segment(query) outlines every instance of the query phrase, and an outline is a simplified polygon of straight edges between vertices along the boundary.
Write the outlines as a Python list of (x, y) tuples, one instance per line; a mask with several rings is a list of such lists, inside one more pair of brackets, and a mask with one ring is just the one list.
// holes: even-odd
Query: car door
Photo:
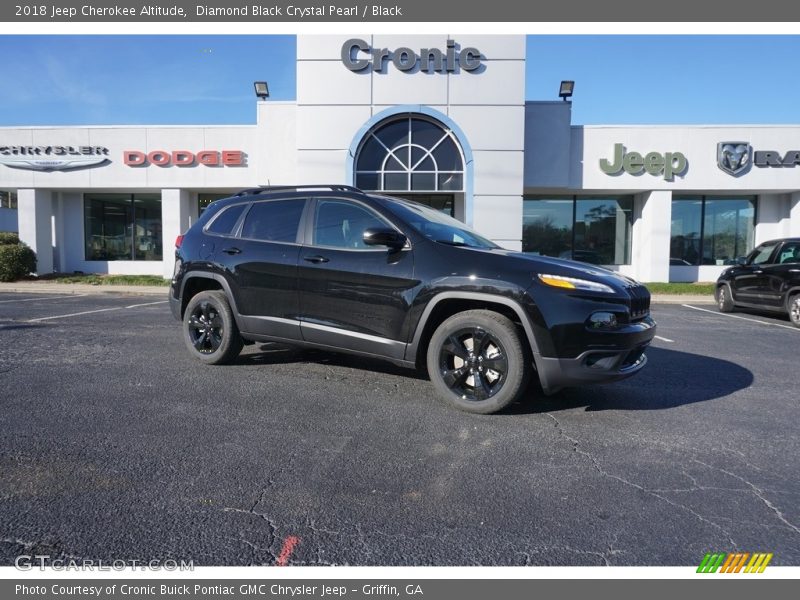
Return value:
[(299, 304), (297, 281), (297, 264), (301, 246), (298, 237), (306, 202), (303, 198), (277, 199), (252, 202), (241, 223), (238, 235), (220, 248), (218, 255), (225, 265), (235, 298), (243, 332), (288, 339), (301, 339), (298, 316)]
[(755, 305), (763, 305), (764, 301), (762, 297), (768, 286), (768, 276), (764, 268), (771, 263), (777, 247), (778, 242), (767, 242), (754, 249), (748, 257), (746, 263), (736, 268), (733, 280), (734, 296), (737, 302)]
[(764, 267), (765, 274), (767, 277), (766, 288), (763, 293), (770, 306), (778, 310), (783, 310), (785, 306), (785, 295), (789, 288), (795, 286), (800, 278), (800, 241), (784, 241), (776, 251), (773, 263)]
[(394, 358), (403, 358), (407, 335), (403, 327), (410, 300), (410, 291), (419, 284), (414, 278), (413, 250), (409, 247), (393, 250), (383, 246), (368, 246), (363, 241), (363, 232), (370, 227), (395, 227), (364, 203), (348, 199), (326, 197), (313, 200), (306, 238), (298, 264), (298, 276), (303, 339), (310, 342)]

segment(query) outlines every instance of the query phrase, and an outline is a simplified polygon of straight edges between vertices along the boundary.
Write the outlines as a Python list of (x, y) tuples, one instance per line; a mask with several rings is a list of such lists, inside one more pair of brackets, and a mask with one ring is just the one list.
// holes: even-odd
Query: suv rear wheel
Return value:
[(220, 291), (203, 291), (191, 298), (185, 312), (183, 321), (184, 339), (190, 353), (204, 363), (213, 365), (230, 363), (238, 356), (244, 346), (225, 294)]
[(730, 289), (727, 284), (722, 284), (717, 291), (717, 304), (720, 312), (732, 312), (734, 309), (734, 304)]
[(790, 320), (795, 327), (800, 327), (800, 293), (794, 295), (790, 298), (788, 303), (789, 311), (789, 316)]
[(453, 315), (444, 321), (435, 331), (430, 341), (427, 352), (427, 367), (432, 383), (442, 397), (453, 406), (468, 412), (486, 414), (498, 411), (518, 399), (525, 390), (531, 368), (517, 328), (509, 319), (502, 315), (488, 310), (470, 310)]

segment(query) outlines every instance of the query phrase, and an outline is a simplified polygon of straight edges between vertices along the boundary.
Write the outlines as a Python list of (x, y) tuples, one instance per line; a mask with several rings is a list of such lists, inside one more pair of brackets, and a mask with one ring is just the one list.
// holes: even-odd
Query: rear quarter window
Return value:
[(239, 204), (223, 208), (218, 215), (214, 217), (210, 224), (206, 227), (206, 231), (212, 233), (222, 235), (230, 235), (244, 210), (247, 204)]

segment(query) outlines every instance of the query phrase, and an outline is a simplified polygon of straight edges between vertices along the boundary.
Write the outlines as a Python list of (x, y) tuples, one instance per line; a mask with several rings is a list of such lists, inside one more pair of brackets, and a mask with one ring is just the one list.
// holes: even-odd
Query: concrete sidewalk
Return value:
[(116, 294), (142, 296), (159, 296), (166, 298), (169, 291), (169, 286), (110, 285), (98, 285), (74, 283), (64, 283), (29, 281), (23, 282), (0, 283), (0, 292), (12, 292), (30, 294), (42, 293), (47, 294), (79, 294), (83, 295)]
[[(0, 283), (0, 292), (63, 294), (87, 294), (91, 295), (104, 294), (113, 294), (167, 297), (169, 288), (165, 286), (109, 285), (93, 285), (89, 284), (34, 282), (14, 282), (12, 283)], [(652, 303), (657, 304), (714, 304), (714, 298), (710, 295), (680, 295), (654, 294), (652, 298)]]

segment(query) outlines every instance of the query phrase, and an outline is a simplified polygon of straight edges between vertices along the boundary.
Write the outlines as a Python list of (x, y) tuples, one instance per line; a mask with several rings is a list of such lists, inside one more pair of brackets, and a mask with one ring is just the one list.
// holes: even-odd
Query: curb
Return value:
[(0, 292), (36, 294), (93, 295), (118, 294), (136, 296), (161, 296), (166, 298), (169, 292), (169, 287), (153, 286), (112, 285), (68, 284), (56, 284), (16, 282), (14, 283), (0, 283)]

